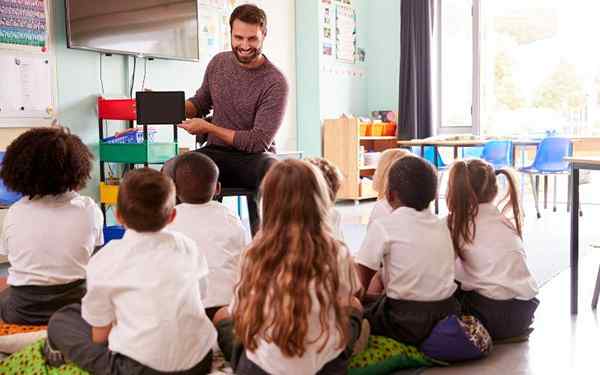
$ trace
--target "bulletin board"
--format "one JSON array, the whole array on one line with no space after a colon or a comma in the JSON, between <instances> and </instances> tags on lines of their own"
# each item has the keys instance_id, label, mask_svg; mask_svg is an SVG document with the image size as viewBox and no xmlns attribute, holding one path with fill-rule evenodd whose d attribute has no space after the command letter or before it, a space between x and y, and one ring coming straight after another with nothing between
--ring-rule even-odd
<instances>
[{"instance_id":1,"label":"bulletin board","mask_svg":"<svg viewBox=\"0 0 600 375\"><path fill-rule=\"evenodd\" d=\"M55 110L56 85L55 74L55 60L52 45L51 34L51 17L49 5L49 0L0 0L0 62L0 123L0 127L19 127L48 126L56 115Z\"/></svg>"}]
</instances>

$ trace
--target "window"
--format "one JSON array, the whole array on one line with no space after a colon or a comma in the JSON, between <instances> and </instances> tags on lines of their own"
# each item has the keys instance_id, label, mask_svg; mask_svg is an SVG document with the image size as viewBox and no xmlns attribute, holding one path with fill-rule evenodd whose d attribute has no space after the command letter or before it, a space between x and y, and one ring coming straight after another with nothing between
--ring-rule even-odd
<instances>
[{"instance_id":1,"label":"window","mask_svg":"<svg viewBox=\"0 0 600 375\"><path fill-rule=\"evenodd\" d=\"M564 1L554 0L509 0L495 1L467 0L438 0L441 29L439 33L440 69L440 104L441 114L439 126L441 132L449 131L456 126L472 126L472 131L492 135L542 135L552 133L575 135L600 135L600 50L594 47L600 26L596 18L600 11L600 2L581 0ZM465 11L473 6L473 16ZM471 122L470 112L471 104L473 117Z\"/></svg>"}]
</instances>

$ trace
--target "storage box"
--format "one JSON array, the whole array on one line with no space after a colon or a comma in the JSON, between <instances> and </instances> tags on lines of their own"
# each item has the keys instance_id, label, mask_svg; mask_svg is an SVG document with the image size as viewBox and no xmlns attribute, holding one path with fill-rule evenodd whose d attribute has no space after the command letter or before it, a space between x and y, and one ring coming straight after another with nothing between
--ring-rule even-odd
<instances>
[{"instance_id":1,"label":"storage box","mask_svg":"<svg viewBox=\"0 0 600 375\"><path fill-rule=\"evenodd\" d=\"M174 157L178 154L178 144L173 142L167 143L150 143L146 142L137 144L112 144L100 142L100 160L106 162L137 164L149 163L150 164L161 164Z\"/></svg>"},{"instance_id":2,"label":"storage box","mask_svg":"<svg viewBox=\"0 0 600 375\"><path fill-rule=\"evenodd\" d=\"M118 195L119 185L110 185L104 182L100 182L100 202L107 204L116 204Z\"/></svg>"},{"instance_id":3,"label":"storage box","mask_svg":"<svg viewBox=\"0 0 600 375\"><path fill-rule=\"evenodd\" d=\"M384 123L384 127L383 134L385 136L396 136L396 124L394 123Z\"/></svg>"},{"instance_id":4,"label":"storage box","mask_svg":"<svg viewBox=\"0 0 600 375\"><path fill-rule=\"evenodd\" d=\"M124 235L125 229L123 226L119 225L114 225L112 226L106 226L103 228L104 240L104 245L105 245L112 240L119 239L121 239Z\"/></svg>"},{"instance_id":5,"label":"storage box","mask_svg":"<svg viewBox=\"0 0 600 375\"><path fill-rule=\"evenodd\" d=\"M373 123L371 126L372 129L371 134L373 136L383 136L384 124L382 123Z\"/></svg>"},{"instance_id":6,"label":"storage box","mask_svg":"<svg viewBox=\"0 0 600 375\"><path fill-rule=\"evenodd\" d=\"M370 130L371 124L369 123L360 123L360 136L366 136L370 134Z\"/></svg>"},{"instance_id":7,"label":"storage box","mask_svg":"<svg viewBox=\"0 0 600 375\"><path fill-rule=\"evenodd\" d=\"M113 120L136 120L137 116L136 109L136 103L134 99L107 99L99 97L97 102L98 106L98 117L102 119Z\"/></svg>"},{"instance_id":8,"label":"storage box","mask_svg":"<svg viewBox=\"0 0 600 375\"><path fill-rule=\"evenodd\" d=\"M119 144L144 143L144 135L143 130L138 129L121 133L120 135L103 138L103 142L112 144L116 143ZM148 129L148 141L153 144L157 130L153 129Z\"/></svg>"}]
</instances>

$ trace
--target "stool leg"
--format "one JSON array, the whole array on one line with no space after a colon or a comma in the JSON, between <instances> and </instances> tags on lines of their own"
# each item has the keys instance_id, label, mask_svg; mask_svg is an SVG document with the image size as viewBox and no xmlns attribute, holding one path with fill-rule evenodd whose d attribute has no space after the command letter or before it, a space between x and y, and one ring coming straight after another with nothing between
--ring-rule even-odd
<instances>
[{"instance_id":1,"label":"stool leg","mask_svg":"<svg viewBox=\"0 0 600 375\"><path fill-rule=\"evenodd\" d=\"M253 238L260 226L260 219L258 209L258 194L254 194L246 196L250 225Z\"/></svg>"},{"instance_id":2,"label":"stool leg","mask_svg":"<svg viewBox=\"0 0 600 375\"><path fill-rule=\"evenodd\" d=\"M600 268L599 268L595 286L592 302L592 309L596 309L600 292Z\"/></svg>"}]
</instances>

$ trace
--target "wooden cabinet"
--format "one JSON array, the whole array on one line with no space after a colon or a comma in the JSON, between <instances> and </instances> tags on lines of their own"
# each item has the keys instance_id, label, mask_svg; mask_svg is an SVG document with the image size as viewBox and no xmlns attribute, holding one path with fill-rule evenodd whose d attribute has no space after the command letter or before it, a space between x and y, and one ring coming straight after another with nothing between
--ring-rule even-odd
<instances>
[{"instance_id":1,"label":"wooden cabinet","mask_svg":"<svg viewBox=\"0 0 600 375\"><path fill-rule=\"evenodd\" d=\"M361 181L361 177L372 177L375 170L375 165L362 166L360 155L361 146L363 146L366 152L376 152L391 148L397 147L397 138L393 136L361 136L361 125L359 119L350 117L344 117L337 119L329 119L324 121L323 132L323 157L338 166L344 177L341 188L338 194L338 199L357 200L376 198L377 194L372 188L370 183Z\"/></svg>"}]
</instances>

